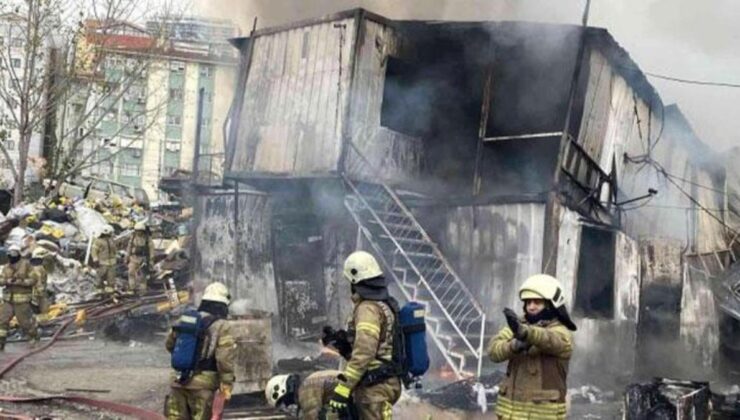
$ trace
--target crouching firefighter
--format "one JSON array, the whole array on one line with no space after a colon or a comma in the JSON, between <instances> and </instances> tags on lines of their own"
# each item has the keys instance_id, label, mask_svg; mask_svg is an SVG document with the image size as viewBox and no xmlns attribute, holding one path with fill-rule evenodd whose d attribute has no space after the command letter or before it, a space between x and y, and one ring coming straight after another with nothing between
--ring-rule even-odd
<instances>
[{"instance_id":1,"label":"crouching firefighter","mask_svg":"<svg viewBox=\"0 0 740 420\"><path fill-rule=\"evenodd\" d=\"M496 409L497 418L504 420L530 419L549 419L558 420L566 418L567 371L573 347L572 331L577 330L566 310L562 287L556 279L548 275L538 274L527 279L519 290L519 297L524 303L524 317L519 318L513 310L506 308L504 313L508 326L503 328L492 340L488 349L491 359L495 362L508 361L506 377L500 386Z\"/></svg>"},{"instance_id":2,"label":"crouching firefighter","mask_svg":"<svg viewBox=\"0 0 740 420\"><path fill-rule=\"evenodd\" d=\"M265 396L269 405L273 407L285 407L298 406L297 416L300 420L353 420L358 418L353 404L349 403L347 409L338 414L327 409L335 388L338 384L341 371L331 370L325 370L312 373L302 380L298 374L287 374L274 376L269 380L265 389Z\"/></svg>"},{"instance_id":3,"label":"crouching firefighter","mask_svg":"<svg viewBox=\"0 0 740 420\"><path fill-rule=\"evenodd\" d=\"M168 419L210 419L215 393L218 389L226 401L230 399L234 380L235 340L231 334L227 320L230 297L228 290L222 283L211 283L205 290L203 297L197 310L188 310L180 318L167 337L166 348L171 354L171 363L175 371L170 393L165 404L165 413Z\"/></svg>"},{"instance_id":4,"label":"crouching firefighter","mask_svg":"<svg viewBox=\"0 0 740 420\"><path fill-rule=\"evenodd\" d=\"M329 408L335 412L342 412L347 410L352 399L360 419L390 419L392 415L392 407L401 395L401 380L403 370L398 352L403 346L393 346L400 332L397 324L399 311L397 302L389 294L386 281L378 263L372 255L363 251L358 251L351 254L344 263L343 275L351 284L352 300L354 305L352 316L348 324L347 334L350 338L351 350L349 358L329 401Z\"/></svg>"}]
</instances>

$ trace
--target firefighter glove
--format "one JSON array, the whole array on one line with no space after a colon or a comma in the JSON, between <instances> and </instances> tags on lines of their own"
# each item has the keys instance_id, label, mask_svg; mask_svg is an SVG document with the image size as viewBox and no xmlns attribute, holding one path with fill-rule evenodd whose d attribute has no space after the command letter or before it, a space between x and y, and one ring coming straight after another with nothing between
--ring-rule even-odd
<instances>
[{"instance_id":1,"label":"firefighter glove","mask_svg":"<svg viewBox=\"0 0 740 420\"><path fill-rule=\"evenodd\" d=\"M513 339L511 342L511 350L515 353L526 352L531 346L530 344L524 341L517 339Z\"/></svg>"},{"instance_id":2,"label":"firefighter glove","mask_svg":"<svg viewBox=\"0 0 740 420\"><path fill-rule=\"evenodd\" d=\"M233 384L229 383L221 383L219 389L219 390L224 397L225 400L227 401L231 399L232 395L233 388Z\"/></svg>"},{"instance_id":3,"label":"firefighter glove","mask_svg":"<svg viewBox=\"0 0 740 420\"><path fill-rule=\"evenodd\" d=\"M334 388L334 392L329 402L330 409L334 412L345 412L348 408L349 399L351 390L344 384L340 383Z\"/></svg>"},{"instance_id":4,"label":"firefighter glove","mask_svg":"<svg viewBox=\"0 0 740 420\"><path fill-rule=\"evenodd\" d=\"M512 331L515 337L519 339L524 339L526 333L526 329L521 323L518 317L514 311L509 308L505 308L503 312L509 327Z\"/></svg>"}]
</instances>

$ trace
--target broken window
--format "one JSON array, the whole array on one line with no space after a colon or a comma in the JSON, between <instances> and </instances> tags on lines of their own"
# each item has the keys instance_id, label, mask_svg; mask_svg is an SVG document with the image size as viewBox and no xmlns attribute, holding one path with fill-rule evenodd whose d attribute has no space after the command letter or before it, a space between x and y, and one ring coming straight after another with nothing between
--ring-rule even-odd
<instances>
[{"instance_id":1,"label":"broken window","mask_svg":"<svg viewBox=\"0 0 740 420\"><path fill-rule=\"evenodd\" d=\"M429 105L432 99L432 90L422 77L417 77L417 67L410 63L394 57L388 57L383 93L383 99L381 107L381 125L395 131L412 136L421 136L426 125Z\"/></svg>"},{"instance_id":2,"label":"broken window","mask_svg":"<svg viewBox=\"0 0 740 420\"><path fill-rule=\"evenodd\" d=\"M603 318L614 319L614 299L615 281L614 277L615 259L615 232L583 225L582 231L577 276L576 292L574 308L574 312L579 315L590 318Z\"/></svg>"}]
</instances>

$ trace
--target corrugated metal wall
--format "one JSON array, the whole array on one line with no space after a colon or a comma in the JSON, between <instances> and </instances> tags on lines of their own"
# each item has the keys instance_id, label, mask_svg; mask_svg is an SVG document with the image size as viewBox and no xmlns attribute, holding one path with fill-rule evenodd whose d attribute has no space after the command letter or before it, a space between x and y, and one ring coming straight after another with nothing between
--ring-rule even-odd
<instances>
[{"instance_id":1,"label":"corrugated metal wall","mask_svg":"<svg viewBox=\"0 0 740 420\"><path fill-rule=\"evenodd\" d=\"M593 380L595 371L605 379L631 372L635 364L640 288L640 261L637 243L621 232L616 233L614 280L614 319L583 318L576 315L572 309L575 298L580 253L582 224L577 213L564 208L561 218L560 225L557 276L564 288L568 307L574 320L578 327L578 331L575 335L575 352L571 363L572 375Z\"/></svg>"},{"instance_id":2,"label":"corrugated metal wall","mask_svg":"<svg viewBox=\"0 0 740 420\"><path fill-rule=\"evenodd\" d=\"M528 276L540 272L544 226L544 204L530 203L528 204L508 204L456 207L447 209L442 227L440 244L443 251L474 294L479 296L480 302L490 319L495 320L501 319L500 312L504 306L519 308L517 292L519 287Z\"/></svg>"},{"instance_id":3,"label":"corrugated metal wall","mask_svg":"<svg viewBox=\"0 0 740 420\"><path fill-rule=\"evenodd\" d=\"M656 188L660 193L649 203L643 202L625 206L628 210L624 215L623 222L627 233L635 238L660 236L686 240L687 236L697 252L705 252L725 248L721 225L705 212L694 209L687 215L685 209L692 206L691 201L654 168L645 163L628 161L625 155L635 159L645 156L650 148L650 157L664 167L669 174L686 180L674 179L685 191L698 199L708 210L722 207L720 195L705 188L695 189L691 182L719 189L706 170L697 164L692 155L699 153L691 147L691 142L699 142L689 127L685 127L667 112L668 118L663 115L668 108L659 103L649 104L636 94L632 88L599 51L591 49L589 59L589 74L585 96L584 111L578 142L601 167L607 174L616 169L618 187L624 195L621 199L638 197L647 194L648 188ZM680 111L674 110L676 116L680 115ZM648 205L638 208L639 203Z\"/></svg>"},{"instance_id":4,"label":"corrugated metal wall","mask_svg":"<svg viewBox=\"0 0 740 420\"><path fill-rule=\"evenodd\" d=\"M358 61L354 82L350 121L350 138L356 149L348 147L344 170L354 178L376 180L380 178L390 182L407 180L418 175L421 166L422 152L421 139L405 135L381 126L381 113L388 55L396 54L398 45L397 35L392 28L371 20L364 20L364 32L357 59ZM359 152L365 159L358 157Z\"/></svg>"},{"instance_id":5,"label":"corrugated metal wall","mask_svg":"<svg viewBox=\"0 0 740 420\"><path fill-rule=\"evenodd\" d=\"M698 362L697 371L705 373L707 368L711 368L717 360L719 344L719 327L717 311L715 305L714 295L711 288L713 278L707 276L706 272L697 261L688 259L683 272L683 291L681 303L680 334L684 344L694 357L694 362Z\"/></svg>"},{"instance_id":6,"label":"corrugated metal wall","mask_svg":"<svg viewBox=\"0 0 740 420\"><path fill-rule=\"evenodd\" d=\"M355 27L354 19L348 18L259 36L255 38L251 65L244 95L244 104L239 120L234 160L231 168L233 172L250 171L277 174L301 175L323 173L336 170L340 155L343 114L348 95L352 49Z\"/></svg>"},{"instance_id":7,"label":"corrugated metal wall","mask_svg":"<svg viewBox=\"0 0 740 420\"><path fill-rule=\"evenodd\" d=\"M220 281L227 285L234 301L244 300L245 307L278 313L277 298L272 258L271 225L271 214L269 197L265 194L240 192L237 204L233 191L219 194L202 195L198 197L194 232L197 248L194 265L194 280L197 293L202 291L209 282Z\"/></svg>"}]
</instances>

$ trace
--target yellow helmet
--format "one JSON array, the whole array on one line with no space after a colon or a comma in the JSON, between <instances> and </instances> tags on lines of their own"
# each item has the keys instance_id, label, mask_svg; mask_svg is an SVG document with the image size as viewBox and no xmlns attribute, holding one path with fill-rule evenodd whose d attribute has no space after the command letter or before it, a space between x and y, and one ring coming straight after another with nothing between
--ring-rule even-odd
<instances>
[{"instance_id":1,"label":"yellow helmet","mask_svg":"<svg viewBox=\"0 0 740 420\"><path fill-rule=\"evenodd\" d=\"M140 221L135 224L134 229L136 231L142 231L146 230L147 225L145 221Z\"/></svg>"},{"instance_id":2,"label":"yellow helmet","mask_svg":"<svg viewBox=\"0 0 740 420\"><path fill-rule=\"evenodd\" d=\"M223 303L229 306L231 297L229 292L227 288L223 283L215 282L210 284L206 287L203 295L202 300L206 300L210 301Z\"/></svg>"},{"instance_id":3,"label":"yellow helmet","mask_svg":"<svg viewBox=\"0 0 740 420\"><path fill-rule=\"evenodd\" d=\"M357 284L363 281L379 277L383 275L383 273L376 259L370 253L363 251L356 251L348 256L344 263L343 272L345 278L352 284Z\"/></svg>"},{"instance_id":4,"label":"yellow helmet","mask_svg":"<svg viewBox=\"0 0 740 420\"><path fill-rule=\"evenodd\" d=\"M554 308L558 308L565 305L565 299L562 287L557 279L549 275L543 274L536 274L526 279L519 290L519 296L521 300L534 299L543 299L551 302Z\"/></svg>"},{"instance_id":5,"label":"yellow helmet","mask_svg":"<svg viewBox=\"0 0 740 420\"><path fill-rule=\"evenodd\" d=\"M265 390L265 396L268 403L271 407L276 407L280 399L285 396L288 390L288 381L291 375L285 374L274 376L268 380Z\"/></svg>"}]
</instances>

